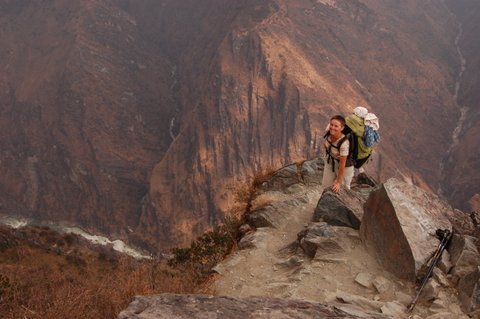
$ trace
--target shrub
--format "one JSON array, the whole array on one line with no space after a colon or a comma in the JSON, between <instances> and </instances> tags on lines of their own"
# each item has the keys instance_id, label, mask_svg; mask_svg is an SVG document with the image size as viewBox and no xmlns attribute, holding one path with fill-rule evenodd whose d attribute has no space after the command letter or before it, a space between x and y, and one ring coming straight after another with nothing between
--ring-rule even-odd
<instances>
[{"instance_id":1,"label":"shrub","mask_svg":"<svg viewBox=\"0 0 480 319\"><path fill-rule=\"evenodd\" d=\"M189 248L172 248L173 258L169 260L169 264L173 266L182 266L193 269L199 280L203 280L210 273L212 268L219 262L224 259L226 255L230 253L232 249L236 244L239 234L238 229L241 223L238 219L231 217L227 217L222 225L209 232L205 233L194 241Z\"/></svg>"}]
</instances>

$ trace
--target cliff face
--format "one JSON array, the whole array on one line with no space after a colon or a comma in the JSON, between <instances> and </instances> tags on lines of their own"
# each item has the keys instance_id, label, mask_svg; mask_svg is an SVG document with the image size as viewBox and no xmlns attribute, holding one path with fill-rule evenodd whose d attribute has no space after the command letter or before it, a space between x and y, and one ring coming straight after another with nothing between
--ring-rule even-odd
<instances>
[{"instance_id":1,"label":"cliff face","mask_svg":"<svg viewBox=\"0 0 480 319\"><path fill-rule=\"evenodd\" d=\"M434 188L441 182L440 163L448 146L460 114L454 98L455 82L460 66L456 48L457 22L446 4L414 1L263 1L245 0L232 3L218 0L194 1L163 1L97 0L67 3L50 0L41 3L4 1L1 5L0 66L3 71L0 79L1 213L72 222L95 230L127 237L135 243L164 249L172 245L188 244L192 238L218 222L223 214L235 206L235 190L251 181L251 177L318 154L316 146L329 117L337 112L347 114L357 105L367 106L381 118L382 141L368 171L382 179L394 175L403 175L417 183ZM478 100L465 89L462 99ZM476 47L464 51L474 56ZM466 191L451 198L461 198Z\"/></svg>"},{"instance_id":2,"label":"cliff face","mask_svg":"<svg viewBox=\"0 0 480 319\"><path fill-rule=\"evenodd\" d=\"M450 1L450 5L458 18L461 35L458 39L459 48L463 58L463 70L458 79L457 103L464 111L463 117L458 124L458 131L455 142L450 151L445 163L445 175L442 183L445 187L445 195L455 206L464 208L465 210L469 208L468 201L472 205L471 209L479 209L480 202L478 199L480 195L480 178L476 172L480 172L480 151L477 146L480 132L480 93L478 89L480 84L480 58L477 54L480 50L480 44L477 38L480 31L480 2L465 0L463 1Z\"/></svg>"},{"instance_id":3,"label":"cliff face","mask_svg":"<svg viewBox=\"0 0 480 319\"><path fill-rule=\"evenodd\" d=\"M136 25L135 19L112 3L98 1L65 3L61 1L24 1L3 3L1 22L2 27L0 60L2 71L0 100L2 107L0 118L2 155L0 168L2 177L0 189L3 213L23 215L44 219L72 221L105 232L115 232L137 223L141 200L147 191L146 182L149 171L167 149L170 139L168 132L169 121L174 111L174 104L168 92L170 67L162 52L148 41Z\"/></svg>"},{"instance_id":4,"label":"cliff face","mask_svg":"<svg viewBox=\"0 0 480 319\"><path fill-rule=\"evenodd\" d=\"M218 218L219 212L232 206L234 200L231 185L291 162L313 157L327 120L334 113L348 114L356 105L364 105L379 115L382 120L383 140L378 150L381 155L368 167L374 175L382 178L403 173L416 182L421 175L434 187L439 180L438 165L431 165L432 158L440 158L455 126L459 112L452 97L451 89L455 82L457 53L453 44L456 34L454 18L445 6L409 3L404 7L392 2L379 3L342 1L313 3L304 1L288 2L277 1L245 9L236 16L231 29L219 47L211 82L207 85L192 119L194 124L178 135L168 154L153 170L148 199L155 205L144 214L171 212L170 222L181 224L187 235L203 224L202 229ZM199 154L196 158L183 160L184 153ZM195 217L181 217L180 210ZM434 25L431 21L442 21L444 25ZM437 134L435 127L446 128ZM193 196L196 201L189 201L187 196Z\"/></svg>"}]
</instances>

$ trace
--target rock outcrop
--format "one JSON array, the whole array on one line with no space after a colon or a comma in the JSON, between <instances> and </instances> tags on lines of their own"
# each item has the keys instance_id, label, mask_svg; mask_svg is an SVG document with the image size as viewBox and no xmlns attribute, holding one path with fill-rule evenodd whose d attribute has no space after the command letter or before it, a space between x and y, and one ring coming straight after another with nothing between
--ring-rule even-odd
<instances>
[{"instance_id":1,"label":"rock outcrop","mask_svg":"<svg viewBox=\"0 0 480 319\"><path fill-rule=\"evenodd\" d=\"M362 316L359 310L359 316L346 313L340 309L302 300L285 299L264 297L248 297L244 298L232 297L219 297L196 295L181 295L166 294L148 297L137 297L126 310L121 312L118 319L190 319L194 318L215 319L225 318L234 319L256 319L279 318L289 319L300 318L346 318L353 319L367 318L366 315ZM377 319L388 318L380 315L371 315L368 318Z\"/></svg>"},{"instance_id":2,"label":"rock outcrop","mask_svg":"<svg viewBox=\"0 0 480 319\"><path fill-rule=\"evenodd\" d=\"M251 203L250 217L245 218L249 224L242 227L245 234L238 244L239 249L216 266L212 291L216 296L194 295L163 295L137 298L118 318L129 319L147 319L153 316L180 318L196 315L192 311L199 311L207 318L221 316L249 318L246 309L257 317L268 316L300 317L345 316L349 318L437 318L452 317L466 319L480 310L478 304L480 259L478 255L475 223L473 218L454 209L436 196L410 184L392 178L382 185L377 185L366 176L360 176L351 191L342 190L339 195L323 189L317 182L322 173L320 159L286 166L258 185ZM435 235L437 229L454 230L454 236L424 288L413 313L406 312L417 292L415 280L420 278L439 242ZM332 216L344 212L355 216L360 227L332 222ZM325 196L334 204L325 207ZM317 214L320 206L325 214ZM264 222L257 223L261 215Z\"/></svg>"},{"instance_id":3,"label":"rock outcrop","mask_svg":"<svg viewBox=\"0 0 480 319\"><path fill-rule=\"evenodd\" d=\"M439 243L435 235L437 229L452 231L452 226L447 216L453 209L434 195L428 193L413 185L410 185L395 179L390 179L379 189L372 193L365 204L365 210L360 229L361 238L369 248L389 271L404 279L415 280L419 272L436 250Z\"/></svg>"}]
</instances>

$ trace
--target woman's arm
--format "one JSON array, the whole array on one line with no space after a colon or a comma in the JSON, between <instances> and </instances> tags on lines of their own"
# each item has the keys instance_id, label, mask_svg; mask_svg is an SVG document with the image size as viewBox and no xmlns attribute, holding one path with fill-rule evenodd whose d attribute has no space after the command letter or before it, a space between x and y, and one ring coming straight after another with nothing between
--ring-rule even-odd
<instances>
[{"instance_id":1,"label":"woman's arm","mask_svg":"<svg viewBox=\"0 0 480 319\"><path fill-rule=\"evenodd\" d=\"M344 171L346 166L347 156L340 156L339 159L338 174L336 179L335 180L333 185L332 186L332 190L337 193L339 192L343 178Z\"/></svg>"}]
</instances>

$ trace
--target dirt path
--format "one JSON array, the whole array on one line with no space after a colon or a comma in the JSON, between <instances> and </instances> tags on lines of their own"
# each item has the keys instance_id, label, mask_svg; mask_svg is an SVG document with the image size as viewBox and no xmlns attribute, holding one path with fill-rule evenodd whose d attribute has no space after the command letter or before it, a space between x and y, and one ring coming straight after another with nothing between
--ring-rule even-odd
<instances>
[{"instance_id":1,"label":"dirt path","mask_svg":"<svg viewBox=\"0 0 480 319\"><path fill-rule=\"evenodd\" d=\"M300 299L331 304L340 303L338 297L350 300L349 303L358 304L363 308L379 311L383 303L396 300L408 304L414 293L414 285L406 285L384 271L366 251L356 230L344 227L335 227L336 234L335 241L345 250L340 253L327 253L317 252L313 260L297 249L295 252L285 248L297 240L297 235L310 221L322 191L319 186L296 185L294 191L288 195L276 192L267 192L256 199L253 206L259 206L265 202L278 203L278 214L282 222L277 228L258 228L254 234L253 247L241 250L230 256L216 268L219 275L213 285L214 294L242 297L251 296L263 296ZM371 284L374 278L385 280L386 290L381 293ZM365 287L354 280L359 274L366 283Z\"/></svg>"}]
</instances>

